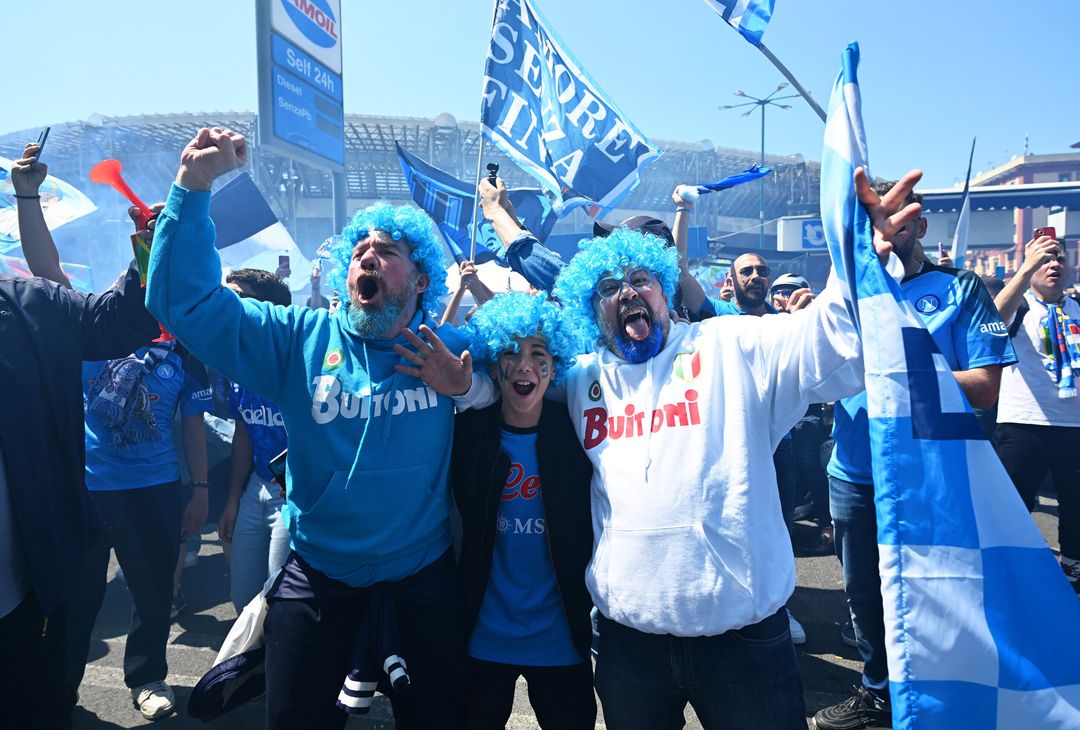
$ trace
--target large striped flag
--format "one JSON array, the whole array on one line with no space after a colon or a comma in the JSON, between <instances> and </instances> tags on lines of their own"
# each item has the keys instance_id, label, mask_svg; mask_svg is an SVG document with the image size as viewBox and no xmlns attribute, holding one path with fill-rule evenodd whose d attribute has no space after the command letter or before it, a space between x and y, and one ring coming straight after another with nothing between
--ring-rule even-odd
<instances>
[{"instance_id":1,"label":"large striped flag","mask_svg":"<svg viewBox=\"0 0 1080 730\"><path fill-rule=\"evenodd\" d=\"M861 325L866 381L894 728L1079 728L1080 720L1080 604L978 424L947 365L895 281L884 270L874 253L870 221L855 195L853 171L868 162L857 79L858 45L853 43L844 51L841 71L830 100L822 163L821 193L823 225L838 276L846 282Z\"/></svg>"},{"instance_id":2,"label":"large striped flag","mask_svg":"<svg viewBox=\"0 0 1080 730\"><path fill-rule=\"evenodd\" d=\"M725 21L739 32L747 41L756 46L760 46L763 34L771 18L775 0L705 0L706 4L722 17Z\"/></svg>"},{"instance_id":3,"label":"large striped flag","mask_svg":"<svg viewBox=\"0 0 1080 730\"><path fill-rule=\"evenodd\" d=\"M472 225L475 216L477 225L474 263L479 264L495 260L505 266L503 247L491 224L478 213L474 214L476 206L476 186L462 181L405 150L395 141L398 159L414 202L430 215L443 235L455 260L459 263L469 258ZM557 219L549 200L539 188L514 188L507 191L511 203L526 228L542 243L547 239Z\"/></svg>"},{"instance_id":4,"label":"large striped flag","mask_svg":"<svg viewBox=\"0 0 1080 730\"><path fill-rule=\"evenodd\" d=\"M955 268L964 268L964 260L967 250L971 216L969 192L971 172L975 143L975 139L973 139L965 181L961 206L951 248L951 259Z\"/></svg>"}]
</instances>

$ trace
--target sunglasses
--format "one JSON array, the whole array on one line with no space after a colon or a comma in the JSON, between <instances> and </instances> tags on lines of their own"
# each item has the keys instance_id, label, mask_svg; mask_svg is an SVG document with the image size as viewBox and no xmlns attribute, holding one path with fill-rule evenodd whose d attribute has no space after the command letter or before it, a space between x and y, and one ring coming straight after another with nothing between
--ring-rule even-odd
<instances>
[{"instance_id":1,"label":"sunglasses","mask_svg":"<svg viewBox=\"0 0 1080 730\"><path fill-rule=\"evenodd\" d=\"M737 270L737 272L740 276L749 277L755 270L757 274L762 277L766 277L770 276L771 270L769 266L765 265L752 265L743 267Z\"/></svg>"}]
</instances>

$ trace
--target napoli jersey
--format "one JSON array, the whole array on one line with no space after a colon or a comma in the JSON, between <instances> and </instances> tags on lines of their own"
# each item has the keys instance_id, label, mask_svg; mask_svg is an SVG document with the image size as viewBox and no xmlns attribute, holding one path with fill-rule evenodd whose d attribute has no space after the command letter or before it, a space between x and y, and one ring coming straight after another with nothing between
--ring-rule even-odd
<instances>
[{"instance_id":1,"label":"napoli jersey","mask_svg":"<svg viewBox=\"0 0 1080 730\"><path fill-rule=\"evenodd\" d=\"M232 384L229 397L229 417L244 423L253 448L254 471L264 481L269 483L273 477L267 465L269 461L282 452L287 446L287 438L283 417L276 405L236 384Z\"/></svg>"},{"instance_id":2,"label":"napoli jersey","mask_svg":"<svg viewBox=\"0 0 1080 730\"><path fill-rule=\"evenodd\" d=\"M544 506L536 454L537 430L514 429L505 425L501 432L501 447L511 460L510 472L503 490L497 516L497 529L490 574L476 625L468 643L468 656L492 662L533 666L563 666L584 661L574 649L556 581L546 533Z\"/></svg>"},{"instance_id":3,"label":"napoli jersey","mask_svg":"<svg viewBox=\"0 0 1080 730\"><path fill-rule=\"evenodd\" d=\"M991 298L976 274L970 271L941 267L925 262L920 272L906 278L900 283L903 293L919 315L938 348L954 371L967 370L994 364L1007 365L1016 361L1007 328L1000 318ZM854 483L869 484L873 483L866 396L864 392L836 402L833 433L835 445L828 467L830 476Z\"/></svg>"},{"instance_id":4,"label":"napoli jersey","mask_svg":"<svg viewBox=\"0 0 1080 730\"><path fill-rule=\"evenodd\" d=\"M156 362L152 370L145 375L142 382L155 420L155 433L152 439L122 446L113 445L108 428L99 417L89 410L85 411L86 484L90 491L106 491L146 487L176 481L180 478L177 452L172 435L173 417L178 408L182 417L204 414L212 405L211 389L198 381L185 371L181 358L174 352L169 352L164 358ZM108 361L83 362L82 372L84 400ZM144 359L150 348L142 348L134 353L137 358Z\"/></svg>"}]
</instances>

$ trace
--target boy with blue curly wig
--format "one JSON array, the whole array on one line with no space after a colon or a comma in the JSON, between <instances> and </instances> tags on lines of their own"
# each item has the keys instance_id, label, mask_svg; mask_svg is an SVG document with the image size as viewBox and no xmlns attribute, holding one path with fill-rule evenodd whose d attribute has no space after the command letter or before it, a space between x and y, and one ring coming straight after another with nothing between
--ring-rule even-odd
<instances>
[{"instance_id":1,"label":"boy with blue curly wig","mask_svg":"<svg viewBox=\"0 0 1080 730\"><path fill-rule=\"evenodd\" d=\"M210 185L217 176L246 165L248 149L245 138L226 129L202 129L183 151L177 178L156 228L147 292L147 306L196 356L234 382L278 405L289 437L283 517L293 550L268 595L266 661L267 727L341 727L345 712L364 711L376 682L390 697L399 728L459 727L463 722L463 647L456 596L447 475L455 410L492 399L494 389L487 381L472 389L472 380L448 398L401 369L408 364L395 349L408 342L409 328L441 333L445 354L464 356L465 336L451 327L437 327L432 315L446 289L441 249L433 222L420 210L380 203L359 212L330 246L330 286L348 295L337 313L241 298L223 286L209 213ZM388 646L403 660L412 683L407 695L390 686L379 653ZM377 604L382 621L364 621ZM354 668L362 680L342 682Z\"/></svg>"},{"instance_id":2,"label":"boy with blue curly wig","mask_svg":"<svg viewBox=\"0 0 1080 730\"><path fill-rule=\"evenodd\" d=\"M459 595L463 607L466 650L466 726L472 728L504 727L511 713L516 679L522 675L528 683L530 701L541 727L574 730L594 727L596 715L589 647L591 641L590 600L585 584L585 570L593 548L589 486L593 470L575 434L564 404L544 400L549 386L562 383L576 354L559 307L543 293L512 292L495 296L476 311L469 323L470 351L499 387L500 400L485 408L466 411L456 416L451 464L451 486L462 520L462 541L459 560Z\"/></svg>"}]
</instances>

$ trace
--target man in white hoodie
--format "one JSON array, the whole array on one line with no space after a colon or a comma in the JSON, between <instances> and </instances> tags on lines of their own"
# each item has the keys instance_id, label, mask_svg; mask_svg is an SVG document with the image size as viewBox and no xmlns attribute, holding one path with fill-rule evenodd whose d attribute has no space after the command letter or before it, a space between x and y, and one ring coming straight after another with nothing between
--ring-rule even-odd
<instances>
[{"instance_id":1,"label":"man in white hoodie","mask_svg":"<svg viewBox=\"0 0 1080 730\"><path fill-rule=\"evenodd\" d=\"M671 323L668 312L679 275L677 253L658 238L622 228L586 243L559 275L552 294L563 303L566 322L591 349L569 372L565 391L571 419L594 468L592 499L594 550L585 578L600 615L600 642L595 682L609 729L680 728L688 701L706 727L805 729L805 707L784 605L794 590L794 561L779 501L771 455L780 440L804 414L808 403L830 401L864 389L859 341L838 286L830 284L810 308L785 317L719 317L695 324ZM855 176L858 194L874 225L876 250L884 258L890 254L892 235L921 212L921 206L903 202L921 174L912 172L881 199L861 172ZM460 363L423 327L425 341L406 335L419 352L397 351L418 367L410 373L428 379ZM468 372L456 366L462 382L441 384L451 389L467 387Z\"/></svg>"},{"instance_id":2,"label":"man in white hoodie","mask_svg":"<svg viewBox=\"0 0 1080 730\"><path fill-rule=\"evenodd\" d=\"M553 294L564 303L566 318L593 347L569 373L567 403L580 438L595 467L592 485L594 550L586 581L601 616L596 685L610 729L682 727L684 705L691 703L705 727L805 728L805 708L784 606L795 586L794 562L776 488L771 453L812 402L830 401L863 389L859 342L838 287L830 284L811 308L783 318L719 317L691 325L669 321L668 310L679 274L675 251L656 238L620 228L606 238L588 242L560 274ZM904 206L905 188L880 199L861 176L857 188L874 222L878 254L888 255L892 233L919 212L919 206ZM904 182L909 190L919 175L909 175Z\"/></svg>"}]
</instances>

